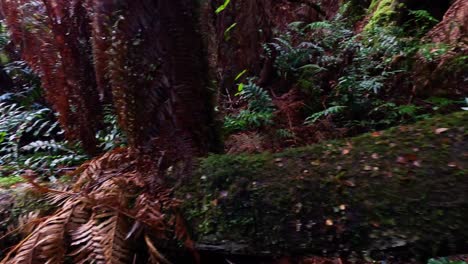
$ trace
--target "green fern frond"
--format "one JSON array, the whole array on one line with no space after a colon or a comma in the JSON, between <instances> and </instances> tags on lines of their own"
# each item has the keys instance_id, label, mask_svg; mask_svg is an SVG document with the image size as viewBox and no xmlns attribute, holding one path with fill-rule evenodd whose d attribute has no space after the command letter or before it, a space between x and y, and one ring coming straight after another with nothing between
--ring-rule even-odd
<instances>
[{"instance_id":1,"label":"green fern frond","mask_svg":"<svg viewBox=\"0 0 468 264\"><path fill-rule=\"evenodd\" d=\"M10 169L9 173L16 175L21 174L24 169L31 169L51 173L61 165L70 165L77 164L85 160L86 156L81 153L80 150L71 145L68 141L63 140L63 132L58 123L53 117L52 111L48 108L30 109L13 104L1 103L0 106L0 164L8 164Z\"/></svg>"},{"instance_id":2,"label":"green fern frond","mask_svg":"<svg viewBox=\"0 0 468 264\"><path fill-rule=\"evenodd\" d=\"M306 29L314 30L323 29L330 29L334 26L333 25L330 21L318 21L311 23L306 26Z\"/></svg>"},{"instance_id":3,"label":"green fern frond","mask_svg":"<svg viewBox=\"0 0 468 264\"><path fill-rule=\"evenodd\" d=\"M318 120L327 116L334 115L336 115L343 112L347 107L345 106L332 106L322 111L315 113L307 118L305 121L306 126L307 125L311 125L317 122Z\"/></svg>"}]
</instances>

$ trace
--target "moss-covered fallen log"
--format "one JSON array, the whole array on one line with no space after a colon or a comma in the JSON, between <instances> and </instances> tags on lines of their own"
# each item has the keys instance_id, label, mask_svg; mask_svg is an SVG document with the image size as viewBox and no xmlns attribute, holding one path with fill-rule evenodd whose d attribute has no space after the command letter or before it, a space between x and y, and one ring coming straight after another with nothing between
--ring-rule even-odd
<instances>
[{"instance_id":1,"label":"moss-covered fallen log","mask_svg":"<svg viewBox=\"0 0 468 264\"><path fill-rule=\"evenodd\" d=\"M199 249L228 253L262 255L299 254L329 254L356 255L369 254L374 257L378 254L395 255L406 258L445 254L468 249L468 142L467 138L468 111L435 118L412 125L394 128L383 132L296 149L277 154L239 155L215 155L203 160L191 182L177 192L185 200L184 213L190 224Z\"/></svg>"}]
</instances>

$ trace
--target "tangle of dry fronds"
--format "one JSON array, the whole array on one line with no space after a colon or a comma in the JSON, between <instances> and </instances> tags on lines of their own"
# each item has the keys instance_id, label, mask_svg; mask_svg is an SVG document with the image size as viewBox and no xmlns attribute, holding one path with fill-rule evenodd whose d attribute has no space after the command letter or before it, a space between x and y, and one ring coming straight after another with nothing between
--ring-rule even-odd
<instances>
[{"instance_id":1,"label":"tangle of dry fronds","mask_svg":"<svg viewBox=\"0 0 468 264\"><path fill-rule=\"evenodd\" d=\"M170 234L184 240L187 246L193 246L187 235L182 219L177 212L179 201L172 198L171 191L161 186L157 186L157 191L150 192L146 187L145 178L136 169L135 156L125 149L118 149L103 156L89 163L79 177L73 192L59 191L49 192L50 202L61 205L58 211L38 225L31 234L15 247L1 263L3 264L18 263L130 263L138 259L137 263L169 263L156 248L155 243L151 238L160 241L164 239L171 239ZM135 248L136 244L146 248L145 252Z\"/></svg>"}]
</instances>

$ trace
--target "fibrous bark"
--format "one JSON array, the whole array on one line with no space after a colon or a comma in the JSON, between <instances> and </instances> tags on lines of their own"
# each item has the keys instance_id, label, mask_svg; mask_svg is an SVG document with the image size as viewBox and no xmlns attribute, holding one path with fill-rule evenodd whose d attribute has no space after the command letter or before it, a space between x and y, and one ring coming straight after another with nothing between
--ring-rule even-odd
<instances>
[{"instance_id":1,"label":"fibrous bark","mask_svg":"<svg viewBox=\"0 0 468 264\"><path fill-rule=\"evenodd\" d=\"M457 0L451 5L449 9L445 14L442 21L437 25L427 34L427 38L434 42L439 42L455 44L458 42L467 44L468 38L468 1L464 0Z\"/></svg>"}]
</instances>

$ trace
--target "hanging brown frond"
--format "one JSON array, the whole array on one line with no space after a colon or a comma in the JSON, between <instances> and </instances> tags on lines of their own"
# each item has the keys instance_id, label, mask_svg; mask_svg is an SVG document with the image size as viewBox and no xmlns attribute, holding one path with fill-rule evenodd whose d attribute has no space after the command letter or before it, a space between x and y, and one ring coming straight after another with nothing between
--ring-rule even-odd
<instances>
[{"instance_id":1,"label":"hanging brown frond","mask_svg":"<svg viewBox=\"0 0 468 264\"><path fill-rule=\"evenodd\" d=\"M102 249L101 245L98 243L94 243L93 238L95 233L93 233L94 229L94 224L93 217L88 221L79 226L74 230L70 232L71 242L70 246L74 249L68 255L73 258L74 263L89 263L98 258L96 253L100 253L101 259L103 258Z\"/></svg>"},{"instance_id":2,"label":"hanging brown frond","mask_svg":"<svg viewBox=\"0 0 468 264\"><path fill-rule=\"evenodd\" d=\"M97 252L95 260L101 260L107 263L128 263L131 256L130 244L125 240L128 230L128 223L126 223L126 219L116 211L104 207L95 209L97 212L94 217L95 224L93 228L93 242L99 244L102 248Z\"/></svg>"},{"instance_id":3,"label":"hanging brown frond","mask_svg":"<svg viewBox=\"0 0 468 264\"><path fill-rule=\"evenodd\" d=\"M47 98L54 108L60 114L59 119L69 138L81 141L86 149L92 153L96 152L95 132L99 126L101 112L98 94L96 90L96 80L91 57L91 46L88 40L90 36L89 21L86 11L80 1L28 0L0 0L2 11L5 15L8 27L12 33L12 40L19 45L24 59L41 78L42 84Z\"/></svg>"}]
</instances>

